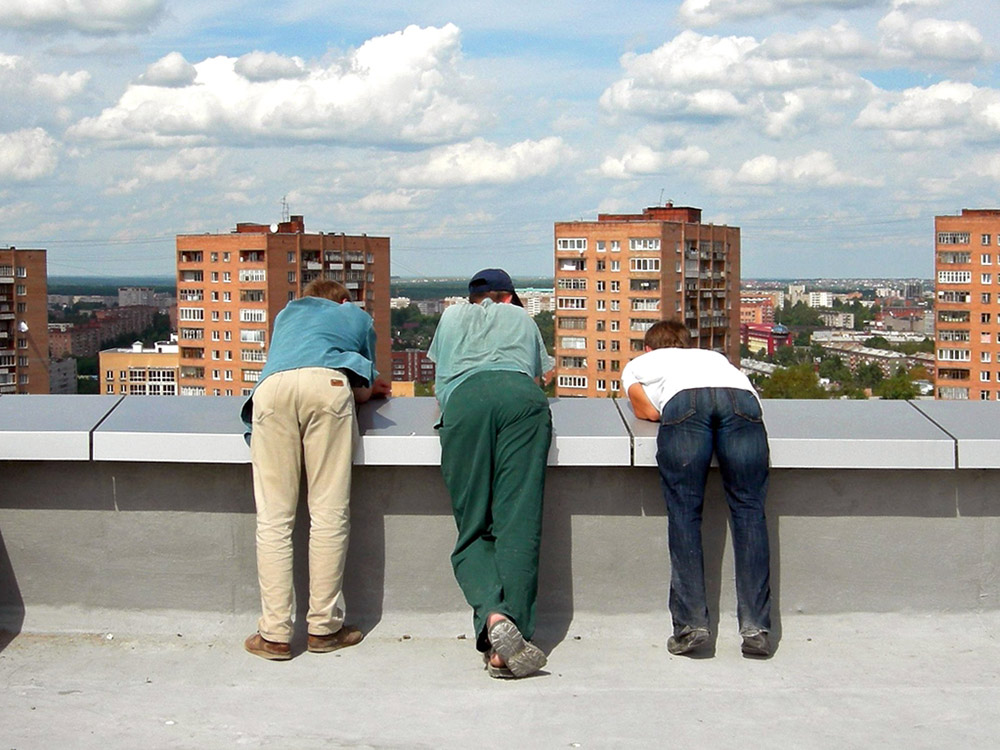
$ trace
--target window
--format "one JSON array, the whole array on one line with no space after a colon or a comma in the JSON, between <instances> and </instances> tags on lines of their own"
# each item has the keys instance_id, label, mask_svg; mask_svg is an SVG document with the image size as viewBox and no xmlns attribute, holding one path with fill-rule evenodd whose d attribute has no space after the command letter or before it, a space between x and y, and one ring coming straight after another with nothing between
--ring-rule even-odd
<instances>
[{"instance_id":1,"label":"window","mask_svg":"<svg viewBox=\"0 0 1000 750\"><path fill-rule=\"evenodd\" d=\"M990 293L982 293L981 296L981 303L984 304L989 304L991 300L991 297Z\"/></svg>"},{"instance_id":2,"label":"window","mask_svg":"<svg viewBox=\"0 0 1000 750\"><path fill-rule=\"evenodd\" d=\"M649 319L630 319L630 331L644 332L650 329L658 321Z\"/></svg>"},{"instance_id":3,"label":"window","mask_svg":"<svg viewBox=\"0 0 1000 750\"><path fill-rule=\"evenodd\" d=\"M606 311L607 307L606 306L606 301L603 299L597 299L595 302L595 311Z\"/></svg>"},{"instance_id":4,"label":"window","mask_svg":"<svg viewBox=\"0 0 1000 750\"><path fill-rule=\"evenodd\" d=\"M568 250L575 251L585 251L587 248L587 238L561 238L557 240L557 250L562 251Z\"/></svg>"},{"instance_id":5,"label":"window","mask_svg":"<svg viewBox=\"0 0 1000 750\"><path fill-rule=\"evenodd\" d=\"M599 371L604 371L606 368L606 360L602 359L598 359L596 362L596 369Z\"/></svg>"},{"instance_id":6,"label":"window","mask_svg":"<svg viewBox=\"0 0 1000 750\"><path fill-rule=\"evenodd\" d=\"M244 369L241 372L243 382L258 382L260 375L260 370L248 370Z\"/></svg>"},{"instance_id":7,"label":"window","mask_svg":"<svg viewBox=\"0 0 1000 750\"><path fill-rule=\"evenodd\" d=\"M992 257L989 253L985 253L980 255L980 265L992 265Z\"/></svg>"},{"instance_id":8,"label":"window","mask_svg":"<svg viewBox=\"0 0 1000 750\"><path fill-rule=\"evenodd\" d=\"M610 368L612 372L620 371L620 360L611 360L610 364Z\"/></svg>"},{"instance_id":9,"label":"window","mask_svg":"<svg viewBox=\"0 0 1000 750\"><path fill-rule=\"evenodd\" d=\"M262 309L240 309L240 322L261 323L265 322L266 318L266 311Z\"/></svg>"},{"instance_id":10,"label":"window","mask_svg":"<svg viewBox=\"0 0 1000 750\"><path fill-rule=\"evenodd\" d=\"M266 361L266 353L261 349L241 349L241 361L248 362L262 362Z\"/></svg>"},{"instance_id":11,"label":"window","mask_svg":"<svg viewBox=\"0 0 1000 750\"><path fill-rule=\"evenodd\" d=\"M616 392L621 390L620 381L618 380L612 380L611 383L611 391Z\"/></svg>"},{"instance_id":12,"label":"window","mask_svg":"<svg viewBox=\"0 0 1000 750\"><path fill-rule=\"evenodd\" d=\"M611 310L614 311L619 311L620 309L620 300L614 299L616 300L611 300Z\"/></svg>"},{"instance_id":13,"label":"window","mask_svg":"<svg viewBox=\"0 0 1000 750\"><path fill-rule=\"evenodd\" d=\"M106 381L113 381L114 377L114 373L113 370L107 370L106 373Z\"/></svg>"},{"instance_id":14,"label":"window","mask_svg":"<svg viewBox=\"0 0 1000 750\"><path fill-rule=\"evenodd\" d=\"M986 324L990 324L991 314L987 312L988 313L981 313L981 323Z\"/></svg>"},{"instance_id":15,"label":"window","mask_svg":"<svg viewBox=\"0 0 1000 750\"><path fill-rule=\"evenodd\" d=\"M212 360L219 360L221 356L221 352L218 350L212 350L211 357Z\"/></svg>"},{"instance_id":16,"label":"window","mask_svg":"<svg viewBox=\"0 0 1000 750\"><path fill-rule=\"evenodd\" d=\"M227 291L223 293L223 301L226 302L231 302L232 300L232 296L231 292Z\"/></svg>"},{"instance_id":17,"label":"window","mask_svg":"<svg viewBox=\"0 0 1000 750\"><path fill-rule=\"evenodd\" d=\"M212 283L218 282L219 278L219 273L215 271L211 272L210 279Z\"/></svg>"},{"instance_id":18,"label":"window","mask_svg":"<svg viewBox=\"0 0 1000 750\"><path fill-rule=\"evenodd\" d=\"M557 327L561 329L586 329L587 318L557 317Z\"/></svg>"},{"instance_id":19,"label":"window","mask_svg":"<svg viewBox=\"0 0 1000 750\"><path fill-rule=\"evenodd\" d=\"M980 382L991 382L991 373L988 371L980 371Z\"/></svg>"},{"instance_id":20,"label":"window","mask_svg":"<svg viewBox=\"0 0 1000 750\"><path fill-rule=\"evenodd\" d=\"M265 341L266 331L262 330L255 330L241 329L240 334L240 341L246 343L259 343L263 344Z\"/></svg>"},{"instance_id":21,"label":"window","mask_svg":"<svg viewBox=\"0 0 1000 750\"><path fill-rule=\"evenodd\" d=\"M219 321L219 313L216 309L211 312L211 319L214 323L215 322Z\"/></svg>"},{"instance_id":22,"label":"window","mask_svg":"<svg viewBox=\"0 0 1000 750\"><path fill-rule=\"evenodd\" d=\"M992 284L992 273L981 273L981 284Z\"/></svg>"},{"instance_id":23,"label":"window","mask_svg":"<svg viewBox=\"0 0 1000 750\"><path fill-rule=\"evenodd\" d=\"M981 234L981 244L988 247L991 243L991 234Z\"/></svg>"},{"instance_id":24,"label":"window","mask_svg":"<svg viewBox=\"0 0 1000 750\"><path fill-rule=\"evenodd\" d=\"M596 391L606 391L606 380L602 379L596 379Z\"/></svg>"},{"instance_id":25,"label":"window","mask_svg":"<svg viewBox=\"0 0 1000 750\"><path fill-rule=\"evenodd\" d=\"M565 290L586 290L587 286L587 279L583 278L564 278L557 281L557 288ZM601 282L598 282L598 291L601 291Z\"/></svg>"},{"instance_id":26,"label":"window","mask_svg":"<svg viewBox=\"0 0 1000 750\"><path fill-rule=\"evenodd\" d=\"M230 283L231 281L231 272L225 271L222 275L222 279L223 283Z\"/></svg>"},{"instance_id":27,"label":"window","mask_svg":"<svg viewBox=\"0 0 1000 750\"><path fill-rule=\"evenodd\" d=\"M606 282L602 280L598 280L596 283L596 292L606 292Z\"/></svg>"},{"instance_id":28,"label":"window","mask_svg":"<svg viewBox=\"0 0 1000 750\"><path fill-rule=\"evenodd\" d=\"M644 258L643 257L630 259L630 270L634 272L660 272L660 258Z\"/></svg>"},{"instance_id":29,"label":"window","mask_svg":"<svg viewBox=\"0 0 1000 750\"><path fill-rule=\"evenodd\" d=\"M970 361L971 359L970 351L965 349L937 349L937 359L940 361Z\"/></svg>"},{"instance_id":30,"label":"window","mask_svg":"<svg viewBox=\"0 0 1000 750\"><path fill-rule=\"evenodd\" d=\"M606 351L606 343L607 343L605 339L597 339L596 342L596 347L597 351Z\"/></svg>"},{"instance_id":31,"label":"window","mask_svg":"<svg viewBox=\"0 0 1000 750\"><path fill-rule=\"evenodd\" d=\"M602 332L606 330L606 321L601 319L595 321L595 331Z\"/></svg>"},{"instance_id":32,"label":"window","mask_svg":"<svg viewBox=\"0 0 1000 750\"><path fill-rule=\"evenodd\" d=\"M629 247L630 251L659 251L661 246L660 239L644 238L631 238L629 241Z\"/></svg>"},{"instance_id":33,"label":"window","mask_svg":"<svg viewBox=\"0 0 1000 750\"><path fill-rule=\"evenodd\" d=\"M106 393L110 395L114 394L114 385L112 384L107 384L106 389Z\"/></svg>"},{"instance_id":34,"label":"window","mask_svg":"<svg viewBox=\"0 0 1000 750\"><path fill-rule=\"evenodd\" d=\"M584 310L587 308L586 302L586 298L582 297L558 297L557 302L557 309Z\"/></svg>"},{"instance_id":35,"label":"window","mask_svg":"<svg viewBox=\"0 0 1000 750\"><path fill-rule=\"evenodd\" d=\"M596 250L598 253L602 253L606 251L606 241L597 241L596 246Z\"/></svg>"},{"instance_id":36,"label":"window","mask_svg":"<svg viewBox=\"0 0 1000 750\"><path fill-rule=\"evenodd\" d=\"M240 282L264 282L266 279L266 273L264 269L243 269L239 271L238 278Z\"/></svg>"},{"instance_id":37,"label":"window","mask_svg":"<svg viewBox=\"0 0 1000 750\"><path fill-rule=\"evenodd\" d=\"M942 252L938 254L938 262L941 264L966 264L970 262L971 254L967 252Z\"/></svg>"},{"instance_id":38,"label":"window","mask_svg":"<svg viewBox=\"0 0 1000 750\"><path fill-rule=\"evenodd\" d=\"M596 271L601 272L606 271L606 262L602 259L596 260Z\"/></svg>"},{"instance_id":39,"label":"window","mask_svg":"<svg viewBox=\"0 0 1000 750\"><path fill-rule=\"evenodd\" d=\"M969 330L961 330L947 329L938 331L938 339L942 341L970 341Z\"/></svg>"},{"instance_id":40,"label":"window","mask_svg":"<svg viewBox=\"0 0 1000 750\"><path fill-rule=\"evenodd\" d=\"M939 232L937 236L937 244L970 244L970 232Z\"/></svg>"},{"instance_id":41,"label":"window","mask_svg":"<svg viewBox=\"0 0 1000 750\"><path fill-rule=\"evenodd\" d=\"M217 330L212 330L211 333L211 340L214 341L219 341L220 339L220 332Z\"/></svg>"},{"instance_id":42,"label":"window","mask_svg":"<svg viewBox=\"0 0 1000 750\"><path fill-rule=\"evenodd\" d=\"M26 296L27 292L26 285L20 285L20 284L16 286L16 294L19 296Z\"/></svg>"},{"instance_id":43,"label":"window","mask_svg":"<svg viewBox=\"0 0 1000 750\"><path fill-rule=\"evenodd\" d=\"M233 377L232 370L225 370L224 373L224 380L228 381L232 381Z\"/></svg>"},{"instance_id":44,"label":"window","mask_svg":"<svg viewBox=\"0 0 1000 750\"><path fill-rule=\"evenodd\" d=\"M980 400L982 400L986 401L990 400L990 391L984 390L982 390L978 393L980 393Z\"/></svg>"},{"instance_id":45,"label":"window","mask_svg":"<svg viewBox=\"0 0 1000 750\"><path fill-rule=\"evenodd\" d=\"M296 272L294 271L289 271L287 275L287 277L288 283L292 284L296 283Z\"/></svg>"},{"instance_id":46,"label":"window","mask_svg":"<svg viewBox=\"0 0 1000 750\"><path fill-rule=\"evenodd\" d=\"M987 351L980 351L980 363L991 363L991 352Z\"/></svg>"},{"instance_id":47,"label":"window","mask_svg":"<svg viewBox=\"0 0 1000 750\"><path fill-rule=\"evenodd\" d=\"M198 328L188 328L182 327L179 329L180 339L185 340L195 340L204 338L204 329Z\"/></svg>"},{"instance_id":48,"label":"window","mask_svg":"<svg viewBox=\"0 0 1000 750\"><path fill-rule=\"evenodd\" d=\"M559 344L560 348L567 349L586 349L586 337L562 336Z\"/></svg>"},{"instance_id":49,"label":"window","mask_svg":"<svg viewBox=\"0 0 1000 750\"><path fill-rule=\"evenodd\" d=\"M587 376L578 376L558 375L558 386L565 388L570 388L583 389L587 388Z\"/></svg>"},{"instance_id":50,"label":"window","mask_svg":"<svg viewBox=\"0 0 1000 750\"><path fill-rule=\"evenodd\" d=\"M938 283L971 283L971 271L938 271Z\"/></svg>"},{"instance_id":51,"label":"window","mask_svg":"<svg viewBox=\"0 0 1000 750\"><path fill-rule=\"evenodd\" d=\"M620 342L616 340L612 340L610 343L610 350L614 352L620 351Z\"/></svg>"},{"instance_id":52,"label":"window","mask_svg":"<svg viewBox=\"0 0 1000 750\"><path fill-rule=\"evenodd\" d=\"M295 263L295 252L289 251L287 254L287 262L290 263Z\"/></svg>"},{"instance_id":53,"label":"window","mask_svg":"<svg viewBox=\"0 0 1000 750\"><path fill-rule=\"evenodd\" d=\"M16 277L21 278L27 278L27 271L26 267L16 267L15 272Z\"/></svg>"},{"instance_id":54,"label":"window","mask_svg":"<svg viewBox=\"0 0 1000 750\"><path fill-rule=\"evenodd\" d=\"M223 312L223 320L227 322L231 321L232 319L232 312L228 310L227 310Z\"/></svg>"},{"instance_id":55,"label":"window","mask_svg":"<svg viewBox=\"0 0 1000 750\"><path fill-rule=\"evenodd\" d=\"M620 281L614 280L610 282L610 291L613 293L620 292Z\"/></svg>"},{"instance_id":56,"label":"window","mask_svg":"<svg viewBox=\"0 0 1000 750\"><path fill-rule=\"evenodd\" d=\"M210 255L210 262L214 263L218 261L218 253L216 252L211 252Z\"/></svg>"},{"instance_id":57,"label":"window","mask_svg":"<svg viewBox=\"0 0 1000 750\"><path fill-rule=\"evenodd\" d=\"M564 356L560 358L560 366L564 368L571 368L578 369L587 367L586 357L580 356Z\"/></svg>"},{"instance_id":58,"label":"window","mask_svg":"<svg viewBox=\"0 0 1000 750\"><path fill-rule=\"evenodd\" d=\"M224 333L223 340L226 341L231 341L232 339L232 332L228 330L227 329Z\"/></svg>"},{"instance_id":59,"label":"window","mask_svg":"<svg viewBox=\"0 0 1000 750\"><path fill-rule=\"evenodd\" d=\"M562 271L577 272L581 272L586 271L586 259L569 259L563 258L558 260L558 270ZM602 261L598 261L598 271L602 263Z\"/></svg>"},{"instance_id":60,"label":"window","mask_svg":"<svg viewBox=\"0 0 1000 750\"><path fill-rule=\"evenodd\" d=\"M620 252L620 243L618 240L615 240L611 241L611 252Z\"/></svg>"},{"instance_id":61,"label":"window","mask_svg":"<svg viewBox=\"0 0 1000 750\"><path fill-rule=\"evenodd\" d=\"M660 310L660 300L656 298L633 298L631 301L631 309L634 311L644 311L655 312Z\"/></svg>"},{"instance_id":62,"label":"window","mask_svg":"<svg viewBox=\"0 0 1000 750\"><path fill-rule=\"evenodd\" d=\"M612 260L610 266L611 272L620 272L620 261Z\"/></svg>"},{"instance_id":63,"label":"window","mask_svg":"<svg viewBox=\"0 0 1000 750\"><path fill-rule=\"evenodd\" d=\"M224 252L222 256L223 263L224 262L230 262L231 255L230 252Z\"/></svg>"},{"instance_id":64,"label":"window","mask_svg":"<svg viewBox=\"0 0 1000 750\"><path fill-rule=\"evenodd\" d=\"M615 332L620 330L620 323L616 320L612 320L610 323L610 331ZM613 341L611 343L612 350L615 350L615 345L618 343Z\"/></svg>"}]
</instances>

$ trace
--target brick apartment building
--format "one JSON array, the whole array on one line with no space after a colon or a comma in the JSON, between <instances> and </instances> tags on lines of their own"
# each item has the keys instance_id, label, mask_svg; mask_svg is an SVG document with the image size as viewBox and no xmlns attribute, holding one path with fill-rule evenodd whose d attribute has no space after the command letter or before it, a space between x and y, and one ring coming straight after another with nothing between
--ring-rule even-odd
<instances>
[{"instance_id":1,"label":"brick apartment building","mask_svg":"<svg viewBox=\"0 0 1000 750\"><path fill-rule=\"evenodd\" d=\"M99 392L108 395L178 396L179 350L177 340L167 342L156 342L152 348L144 348L140 341L130 347L105 350L99 353L99 375L101 384Z\"/></svg>"},{"instance_id":2,"label":"brick apartment building","mask_svg":"<svg viewBox=\"0 0 1000 750\"><path fill-rule=\"evenodd\" d=\"M415 349L406 349L405 351L392 351L392 381L431 383L435 381L436 366L434 362L428 358L426 351Z\"/></svg>"},{"instance_id":3,"label":"brick apartment building","mask_svg":"<svg viewBox=\"0 0 1000 750\"><path fill-rule=\"evenodd\" d=\"M597 397L620 394L620 372L628 361L642 352L643 333L657 321L674 316L683 318L698 346L723 352L736 364L739 360L739 330L740 228L701 223L701 209L668 204L644 209L643 214L599 214L596 221L557 222L555 226L556 338L556 395L562 397Z\"/></svg>"},{"instance_id":4,"label":"brick apartment building","mask_svg":"<svg viewBox=\"0 0 1000 750\"><path fill-rule=\"evenodd\" d=\"M936 355L935 398L950 400L997 400L1000 396L1000 267L1000 209L962 209L961 215L935 216L935 272L936 310L935 333Z\"/></svg>"},{"instance_id":5,"label":"brick apartment building","mask_svg":"<svg viewBox=\"0 0 1000 750\"><path fill-rule=\"evenodd\" d=\"M375 365L384 373L391 368L389 288L389 238L320 233L306 234L303 216L290 216L290 220L270 225L241 223L229 234L178 235L176 239L180 391L182 395L248 395L264 366L274 319L287 302L300 296L303 287L315 278L324 277L343 283L351 292L356 302L373 316L378 340Z\"/></svg>"},{"instance_id":6,"label":"brick apartment building","mask_svg":"<svg viewBox=\"0 0 1000 750\"><path fill-rule=\"evenodd\" d=\"M46 250L19 248L0 248L0 394L49 394L49 364L47 316L47 279Z\"/></svg>"}]
</instances>

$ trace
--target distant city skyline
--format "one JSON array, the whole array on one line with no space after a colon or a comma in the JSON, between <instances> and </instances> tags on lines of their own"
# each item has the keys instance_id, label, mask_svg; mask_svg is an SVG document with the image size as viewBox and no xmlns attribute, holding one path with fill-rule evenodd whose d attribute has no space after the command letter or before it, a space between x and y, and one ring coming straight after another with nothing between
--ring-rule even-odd
<instances>
[{"instance_id":1,"label":"distant city skyline","mask_svg":"<svg viewBox=\"0 0 1000 750\"><path fill-rule=\"evenodd\" d=\"M1000 206L1000 49L1000 24L991 4L968 0L641 0L628 3L509 2L503 8L466 3L342 2L195 2L191 0L77 1L22 0L0 7L0 91L12 105L0 112L0 245L47 249L50 277L173 275L176 234L227 232L239 222L279 222L284 206L305 217L307 231L390 236L393 276L465 276L486 265L503 265L515 276L552 276L554 222L595 219L599 212L632 212L667 201L703 209L703 221L741 227L744 278L931 278L934 216Z\"/></svg>"}]
</instances>

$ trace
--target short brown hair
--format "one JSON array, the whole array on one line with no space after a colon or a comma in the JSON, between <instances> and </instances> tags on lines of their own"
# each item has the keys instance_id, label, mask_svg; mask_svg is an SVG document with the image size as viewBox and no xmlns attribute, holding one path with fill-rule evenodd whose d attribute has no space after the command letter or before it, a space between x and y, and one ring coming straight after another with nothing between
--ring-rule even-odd
<instances>
[{"instance_id":1,"label":"short brown hair","mask_svg":"<svg viewBox=\"0 0 1000 750\"><path fill-rule=\"evenodd\" d=\"M307 284L303 290L302 297L318 297L327 299L336 302L341 303L352 300L350 291L340 283L329 279L317 278Z\"/></svg>"},{"instance_id":2,"label":"short brown hair","mask_svg":"<svg viewBox=\"0 0 1000 750\"><path fill-rule=\"evenodd\" d=\"M644 337L644 345L654 350L664 348L688 348L692 345L689 331L684 322L676 318L672 318L657 323L647 330Z\"/></svg>"}]
</instances>

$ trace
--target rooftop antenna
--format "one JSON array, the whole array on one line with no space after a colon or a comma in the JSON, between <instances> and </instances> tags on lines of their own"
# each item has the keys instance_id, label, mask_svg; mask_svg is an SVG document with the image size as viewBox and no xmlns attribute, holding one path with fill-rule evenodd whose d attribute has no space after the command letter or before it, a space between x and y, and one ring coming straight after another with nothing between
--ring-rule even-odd
<instances>
[{"instance_id":1,"label":"rooftop antenna","mask_svg":"<svg viewBox=\"0 0 1000 750\"><path fill-rule=\"evenodd\" d=\"M663 200L664 188L661 188L658 205L663 205Z\"/></svg>"},{"instance_id":2,"label":"rooftop antenna","mask_svg":"<svg viewBox=\"0 0 1000 750\"><path fill-rule=\"evenodd\" d=\"M289 208L286 195L282 197L281 204L281 218L282 222L289 222Z\"/></svg>"}]
</instances>

